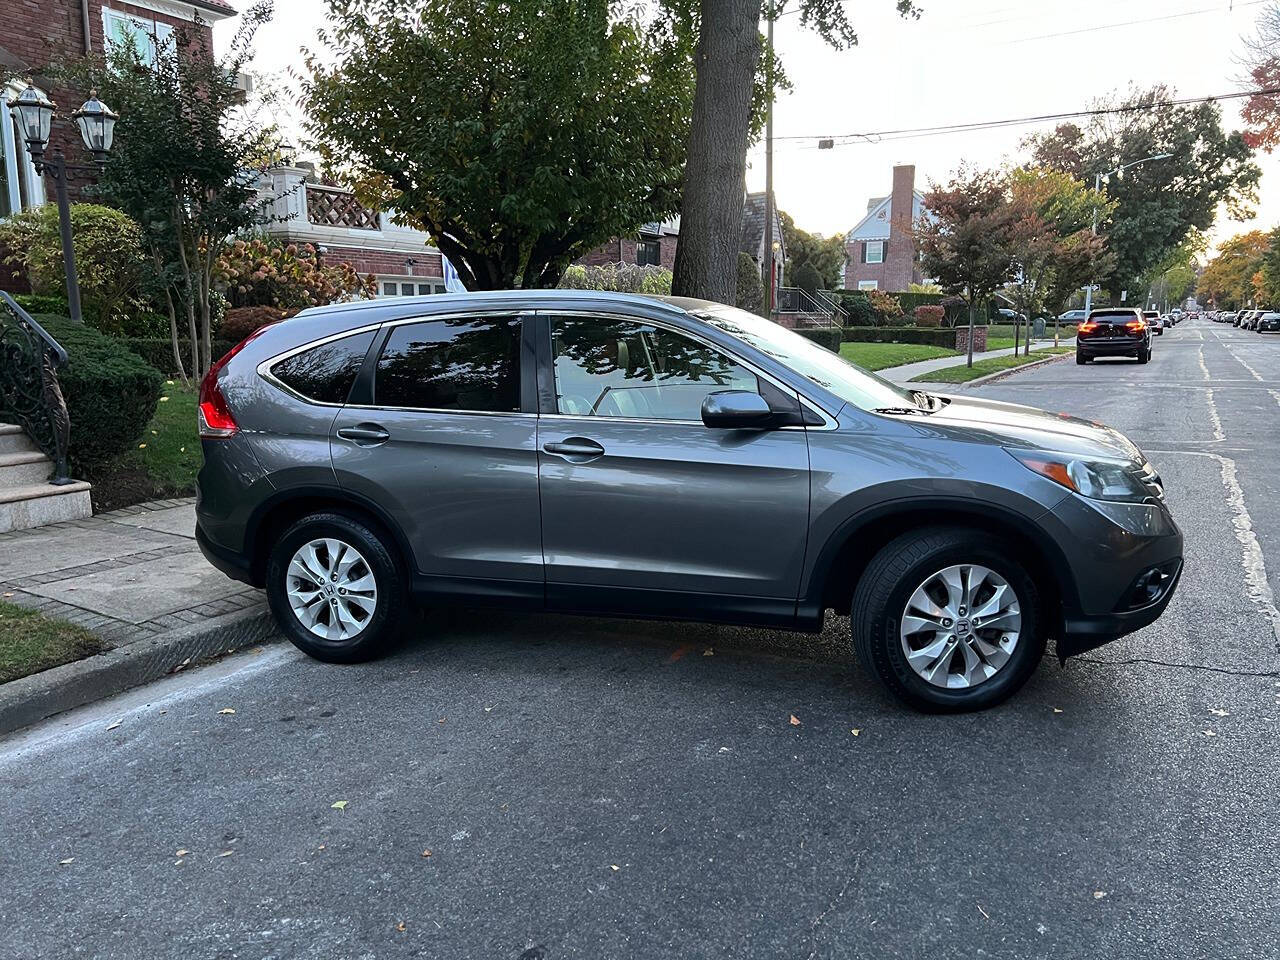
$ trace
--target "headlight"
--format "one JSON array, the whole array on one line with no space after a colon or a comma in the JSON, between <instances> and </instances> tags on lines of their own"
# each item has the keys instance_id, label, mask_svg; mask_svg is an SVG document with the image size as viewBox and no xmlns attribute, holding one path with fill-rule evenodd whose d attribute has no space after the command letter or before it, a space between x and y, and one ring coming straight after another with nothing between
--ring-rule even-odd
<instances>
[{"instance_id":1,"label":"headlight","mask_svg":"<svg viewBox=\"0 0 1280 960\"><path fill-rule=\"evenodd\" d=\"M1009 453L1027 468L1085 497L1098 500L1143 503L1163 499L1163 491L1158 476L1145 465L1126 460L1085 459L1038 451L1009 449Z\"/></svg>"}]
</instances>

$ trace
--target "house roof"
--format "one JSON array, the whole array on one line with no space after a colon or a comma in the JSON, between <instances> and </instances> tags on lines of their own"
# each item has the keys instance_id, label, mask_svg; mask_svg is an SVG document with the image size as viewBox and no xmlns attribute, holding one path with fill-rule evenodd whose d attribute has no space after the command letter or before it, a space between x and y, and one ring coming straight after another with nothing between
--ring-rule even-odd
<instances>
[{"instance_id":1,"label":"house roof","mask_svg":"<svg viewBox=\"0 0 1280 960\"><path fill-rule=\"evenodd\" d=\"M744 201L740 250L756 258L760 257L765 225L766 196L764 192L746 194ZM780 249L780 260L785 260L785 249L775 197L774 210L774 238Z\"/></svg>"},{"instance_id":2,"label":"house roof","mask_svg":"<svg viewBox=\"0 0 1280 960\"><path fill-rule=\"evenodd\" d=\"M235 16L237 13L236 9L228 2L224 0L187 0L192 6L201 10L217 15L219 18Z\"/></svg>"},{"instance_id":3,"label":"house roof","mask_svg":"<svg viewBox=\"0 0 1280 960\"><path fill-rule=\"evenodd\" d=\"M884 197L871 203L865 217L847 233L845 241L887 239L890 232L889 226L892 213L892 197ZM913 208L911 218L913 222L924 212L924 196L919 190L913 190Z\"/></svg>"}]
</instances>

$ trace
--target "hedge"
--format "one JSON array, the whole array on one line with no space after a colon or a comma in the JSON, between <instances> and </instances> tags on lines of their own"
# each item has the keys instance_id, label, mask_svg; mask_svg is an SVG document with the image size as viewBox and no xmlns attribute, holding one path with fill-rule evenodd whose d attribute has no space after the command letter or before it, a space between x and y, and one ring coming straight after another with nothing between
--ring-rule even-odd
<instances>
[{"instance_id":1,"label":"hedge","mask_svg":"<svg viewBox=\"0 0 1280 960\"><path fill-rule=\"evenodd\" d=\"M68 457L72 472L84 475L87 469L109 461L141 437L157 408L164 379L159 372L118 340L83 324L75 323L63 316L45 314L34 317L68 353L69 363L59 371L59 380L68 409L71 430Z\"/></svg>"},{"instance_id":2,"label":"hedge","mask_svg":"<svg viewBox=\"0 0 1280 960\"><path fill-rule=\"evenodd\" d=\"M118 342L123 344L157 370L169 377L176 376L178 372L173 360L172 341L167 337L162 339L156 338L120 338ZM219 339L213 339L212 344L212 357L216 360L232 349L238 341ZM184 365L189 376L192 372L190 368L191 348L189 340L179 340L179 346Z\"/></svg>"},{"instance_id":3,"label":"hedge","mask_svg":"<svg viewBox=\"0 0 1280 960\"><path fill-rule=\"evenodd\" d=\"M842 341L842 331L838 326L828 328L816 328L798 329L794 332L821 345L834 352L838 352Z\"/></svg>"},{"instance_id":4,"label":"hedge","mask_svg":"<svg viewBox=\"0 0 1280 960\"><path fill-rule=\"evenodd\" d=\"M956 341L956 334L954 328L926 328L897 326L887 327L850 326L843 329L843 340L847 342L891 342L930 345L953 349Z\"/></svg>"}]
</instances>

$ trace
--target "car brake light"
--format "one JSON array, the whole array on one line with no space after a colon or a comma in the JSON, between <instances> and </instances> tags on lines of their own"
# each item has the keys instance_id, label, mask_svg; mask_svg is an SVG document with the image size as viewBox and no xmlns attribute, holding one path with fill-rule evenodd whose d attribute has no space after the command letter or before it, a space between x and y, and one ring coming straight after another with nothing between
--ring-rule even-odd
<instances>
[{"instance_id":1,"label":"car brake light","mask_svg":"<svg viewBox=\"0 0 1280 960\"><path fill-rule=\"evenodd\" d=\"M210 367L200 384L197 413L198 417L198 433L201 438L215 439L233 436L238 431L238 427L217 381L219 373L241 350L275 323L271 323L257 329L235 346Z\"/></svg>"},{"instance_id":2,"label":"car brake light","mask_svg":"<svg viewBox=\"0 0 1280 960\"><path fill-rule=\"evenodd\" d=\"M1097 328L1097 323L1093 321L1086 321L1081 323L1078 329L1081 332L1090 332Z\"/></svg>"},{"instance_id":3,"label":"car brake light","mask_svg":"<svg viewBox=\"0 0 1280 960\"><path fill-rule=\"evenodd\" d=\"M1126 328L1138 332L1142 331L1146 326L1146 322L1143 320L1135 320L1125 323Z\"/></svg>"}]
</instances>

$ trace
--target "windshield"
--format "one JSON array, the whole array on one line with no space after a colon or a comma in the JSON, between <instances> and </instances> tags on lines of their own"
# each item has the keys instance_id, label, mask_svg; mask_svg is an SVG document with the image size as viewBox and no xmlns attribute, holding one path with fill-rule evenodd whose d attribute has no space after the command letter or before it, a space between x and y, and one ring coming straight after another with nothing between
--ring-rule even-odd
<instances>
[{"instance_id":1,"label":"windshield","mask_svg":"<svg viewBox=\"0 0 1280 960\"><path fill-rule=\"evenodd\" d=\"M721 306L713 310L694 311L693 315L740 339L840 398L864 410L909 407L919 407L919 392L906 390L847 361L816 343L764 318L733 307Z\"/></svg>"}]
</instances>

